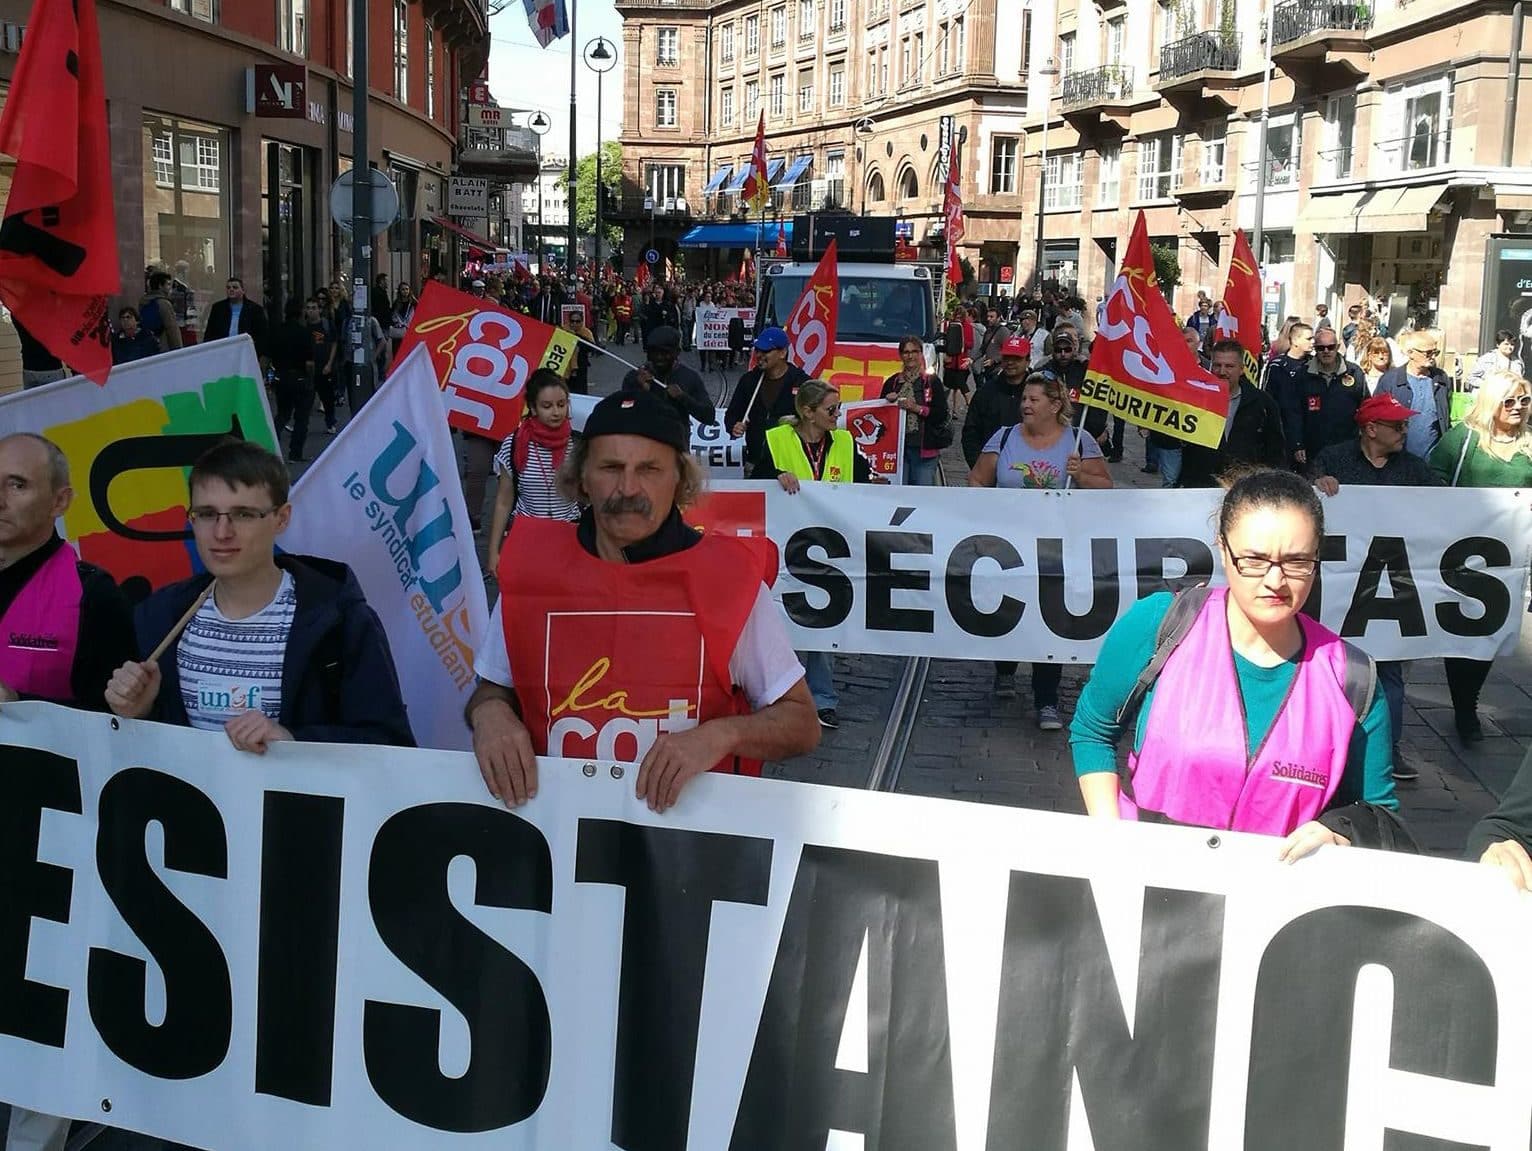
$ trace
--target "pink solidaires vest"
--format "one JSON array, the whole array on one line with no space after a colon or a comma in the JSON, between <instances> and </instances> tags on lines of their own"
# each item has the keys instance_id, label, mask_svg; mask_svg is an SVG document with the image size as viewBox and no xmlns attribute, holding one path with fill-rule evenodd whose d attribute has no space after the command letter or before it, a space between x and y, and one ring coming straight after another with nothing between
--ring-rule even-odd
<instances>
[{"instance_id":1,"label":"pink solidaires vest","mask_svg":"<svg viewBox=\"0 0 1532 1151\"><path fill-rule=\"evenodd\" d=\"M1336 792L1345 769L1357 715L1344 690L1346 658L1344 641L1306 616L1298 615L1305 643L1289 693L1252 760L1248 753L1248 735L1226 616L1226 589L1212 590L1191 629L1166 662L1155 684L1140 750L1128 759L1128 777L1119 799L1120 815L1128 819L1163 817L1175 823L1284 836L1325 810Z\"/></svg>"},{"instance_id":2,"label":"pink solidaires vest","mask_svg":"<svg viewBox=\"0 0 1532 1151\"><path fill-rule=\"evenodd\" d=\"M72 701L71 672L78 643L82 586L73 549L66 544L55 551L22 588L0 619L0 681L19 694L63 702Z\"/></svg>"}]
</instances>

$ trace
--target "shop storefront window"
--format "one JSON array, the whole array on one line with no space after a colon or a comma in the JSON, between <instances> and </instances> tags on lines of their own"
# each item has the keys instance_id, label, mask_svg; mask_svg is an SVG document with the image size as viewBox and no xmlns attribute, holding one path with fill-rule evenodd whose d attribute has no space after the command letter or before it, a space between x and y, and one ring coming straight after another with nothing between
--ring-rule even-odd
<instances>
[{"instance_id":1,"label":"shop storefront window","mask_svg":"<svg viewBox=\"0 0 1532 1151\"><path fill-rule=\"evenodd\" d=\"M268 140L262 142L262 227L264 303L273 319L281 316L287 300L306 298L317 285L316 249L312 241L315 208L312 195L318 155L312 150Z\"/></svg>"},{"instance_id":2,"label":"shop storefront window","mask_svg":"<svg viewBox=\"0 0 1532 1151\"><path fill-rule=\"evenodd\" d=\"M143 119L145 261L171 272L176 279L172 293L182 325L199 328L212 300L221 297L226 277L246 273L233 267L231 222L237 210L229 170L233 133L220 127L145 112Z\"/></svg>"}]
</instances>

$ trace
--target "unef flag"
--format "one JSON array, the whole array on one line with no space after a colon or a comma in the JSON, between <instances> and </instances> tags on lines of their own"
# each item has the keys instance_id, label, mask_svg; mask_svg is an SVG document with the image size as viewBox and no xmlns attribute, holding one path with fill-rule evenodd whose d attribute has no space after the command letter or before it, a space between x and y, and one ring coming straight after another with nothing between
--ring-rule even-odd
<instances>
[{"instance_id":1,"label":"unef flag","mask_svg":"<svg viewBox=\"0 0 1532 1151\"><path fill-rule=\"evenodd\" d=\"M759 118L754 147L747 175L741 190L741 200L753 211L759 213L764 211L770 195L764 129L764 109Z\"/></svg>"},{"instance_id":2,"label":"unef flag","mask_svg":"<svg viewBox=\"0 0 1532 1151\"><path fill-rule=\"evenodd\" d=\"M1243 349L1244 375L1253 384L1260 379L1260 359L1262 351L1262 283L1260 270L1242 230L1237 230L1228 278L1223 298L1224 309L1217 320L1215 328L1218 339L1236 339Z\"/></svg>"},{"instance_id":3,"label":"unef flag","mask_svg":"<svg viewBox=\"0 0 1532 1151\"><path fill-rule=\"evenodd\" d=\"M62 361L103 385L112 366L106 300L121 291L102 70L95 0L35 0L0 126L0 151L16 160L0 235L0 298L33 336Z\"/></svg>"},{"instance_id":4,"label":"unef flag","mask_svg":"<svg viewBox=\"0 0 1532 1151\"><path fill-rule=\"evenodd\" d=\"M965 234L962 203L960 196L959 157L957 141L955 135L951 143L944 200L947 276L949 284L956 290L963 280L961 263L957 246Z\"/></svg>"},{"instance_id":5,"label":"unef flag","mask_svg":"<svg viewBox=\"0 0 1532 1151\"><path fill-rule=\"evenodd\" d=\"M790 312L784 325L789 341L788 358L813 378L820 376L820 369L829 362L835 349L839 298L837 244L833 237L813 274Z\"/></svg>"},{"instance_id":6,"label":"unef flag","mask_svg":"<svg viewBox=\"0 0 1532 1151\"><path fill-rule=\"evenodd\" d=\"M1130 423L1212 448L1220 443L1230 400L1223 382L1204 369L1186 344L1177 323L1157 284L1143 211L1139 212L1120 273L1105 299L1081 395L1086 404L1106 408Z\"/></svg>"}]
</instances>

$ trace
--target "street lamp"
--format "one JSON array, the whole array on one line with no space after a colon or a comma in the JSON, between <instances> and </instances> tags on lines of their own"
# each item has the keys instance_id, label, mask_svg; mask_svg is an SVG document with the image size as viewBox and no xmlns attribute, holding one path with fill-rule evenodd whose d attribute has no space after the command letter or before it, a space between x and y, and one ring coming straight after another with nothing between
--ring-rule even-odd
<instances>
[{"instance_id":1,"label":"street lamp","mask_svg":"<svg viewBox=\"0 0 1532 1151\"><path fill-rule=\"evenodd\" d=\"M861 168L857 175L862 186L862 203L861 214L865 216L867 207L866 166L866 151L868 146L865 142L873 136L876 130L876 122L871 116L858 119L854 125L854 135L860 141L864 142L858 146L858 158L861 162ZM812 236L809 242L812 246Z\"/></svg>"},{"instance_id":2,"label":"street lamp","mask_svg":"<svg viewBox=\"0 0 1532 1151\"><path fill-rule=\"evenodd\" d=\"M602 148L601 125L603 76L616 65L615 45L604 37L599 36L585 45L584 56L586 65L597 74L597 112L595 178L595 232L593 246L597 282L602 270L603 215L602 206L604 187L602 180ZM571 201L571 213L575 207Z\"/></svg>"},{"instance_id":3,"label":"street lamp","mask_svg":"<svg viewBox=\"0 0 1532 1151\"><path fill-rule=\"evenodd\" d=\"M1050 55L1037 73L1044 78L1043 103L1043 116L1037 218L1036 259L1036 292L1041 299L1044 281L1046 170L1048 159L1048 131L1051 112L1052 80L1060 71L1056 59Z\"/></svg>"},{"instance_id":4,"label":"street lamp","mask_svg":"<svg viewBox=\"0 0 1532 1151\"><path fill-rule=\"evenodd\" d=\"M551 119L541 111L537 111L528 119L528 126L537 138L537 173L535 183L536 221L536 252L539 272L544 271L542 212L543 192L542 148L541 139L552 127Z\"/></svg>"}]
</instances>

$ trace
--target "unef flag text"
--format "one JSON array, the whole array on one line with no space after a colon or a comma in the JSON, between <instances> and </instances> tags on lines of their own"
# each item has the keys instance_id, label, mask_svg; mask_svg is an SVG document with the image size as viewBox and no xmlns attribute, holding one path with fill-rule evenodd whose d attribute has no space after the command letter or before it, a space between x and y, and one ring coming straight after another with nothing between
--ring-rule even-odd
<instances>
[{"instance_id":1,"label":"unef flag text","mask_svg":"<svg viewBox=\"0 0 1532 1151\"><path fill-rule=\"evenodd\" d=\"M812 276L788 316L784 326L789 339L789 359L812 377L817 377L835 350L839 297L837 244L833 236Z\"/></svg>"},{"instance_id":2,"label":"unef flag text","mask_svg":"<svg viewBox=\"0 0 1532 1151\"><path fill-rule=\"evenodd\" d=\"M428 282L423 290L395 362L402 365L417 344L428 348L433 372L443 392L451 427L500 442L514 430L524 411L525 384L532 371L545 366L565 376L572 364L577 342L573 334L502 307L492 301Z\"/></svg>"},{"instance_id":3,"label":"unef flag text","mask_svg":"<svg viewBox=\"0 0 1532 1151\"><path fill-rule=\"evenodd\" d=\"M1228 407L1228 394L1223 382L1203 368L1185 343L1169 306L1158 288L1143 212L1139 212L1121 270L1105 301L1080 398L1087 405L1105 408L1133 424L1213 448L1220 443Z\"/></svg>"}]
</instances>

